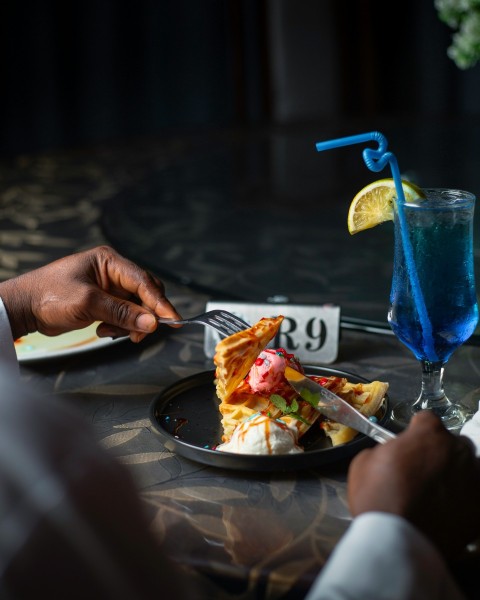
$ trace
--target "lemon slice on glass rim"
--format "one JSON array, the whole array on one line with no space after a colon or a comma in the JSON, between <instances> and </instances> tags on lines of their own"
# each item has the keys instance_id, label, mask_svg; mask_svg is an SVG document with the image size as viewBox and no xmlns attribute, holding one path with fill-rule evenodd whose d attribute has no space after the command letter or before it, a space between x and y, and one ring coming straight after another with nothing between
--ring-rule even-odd
<instances>
[{"instance_id":1,"label":"lemon slice on glass rim","mask_svg":"<svg viewBox=\"0 0 480 600\"><path fill-rule=\"evenodd\" d=\"M394 203L396 196L396 191L393 178L386 178L370 183L358 192L351 203L348 214L347 225L350 234L354 234L377 225L386 221L393 220L394 216L393 209ZM402 179L402 185L406 203L409 203L425 197L423 190L411 182Z\"/></svg>"}]
</instances>

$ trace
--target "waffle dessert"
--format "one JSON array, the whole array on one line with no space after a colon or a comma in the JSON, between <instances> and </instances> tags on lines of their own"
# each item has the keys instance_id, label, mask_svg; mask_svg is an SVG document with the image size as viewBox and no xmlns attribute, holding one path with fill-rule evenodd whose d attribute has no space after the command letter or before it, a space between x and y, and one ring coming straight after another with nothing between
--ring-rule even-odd
<instances>
[{"instance_id":1,"label":"waffle dessert","mask_svg":"<svg viewBox=\"0 0 480 600\"><path fill-rule=\"evenodd\" d=\"M285 365L304 373L304 369L295 356L282 348L274 349L266 348L277 333L283 320L283 315L273 318L264 318L247 330L239 332L222 340L217 344L214 360L216 367L216 392L220 401L219 408L223 430L222 441L225 444L229 442L237 426L249 420L253 420L256 414L262 413L273 419L280 419L296 432L297 439L301 442L302 437L316 422L335 446L348 442L356 436L358 431L325 418L307 402L302 399L288 383L284 376ZM379 411L388 388L388 383L376 381L369 383L353 383L342 377L332 376L308 376L313 380L339 395L367 417L374 415Z\"/></svg>"}]
</instances>

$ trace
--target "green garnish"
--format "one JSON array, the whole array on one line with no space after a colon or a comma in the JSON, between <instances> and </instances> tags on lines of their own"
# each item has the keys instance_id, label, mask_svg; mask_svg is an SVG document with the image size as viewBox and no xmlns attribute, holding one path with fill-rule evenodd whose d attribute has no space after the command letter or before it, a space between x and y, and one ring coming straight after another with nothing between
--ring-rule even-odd
<instances>
[{"instance_id":1,"label":"green garnish","mask_svg":"<svg viewBox=\"0 0 480 600\"><path fill-rule=\"evenodd\" d=\"M320 394L313 392L312 392L307 389L303 388L301 391L301 396L303 400L304 400L312 406L317 408L320 398Z\"/></svg>"},{"instance_id":2,"label":"green garnish","mask_svg":"<svg viewBox=\"0 0 480 600\"><path fill-rule=\"evenodd\" d=\"M290 406L283 397L277 394L273 394L270 396L270 400L284 415L288 415L308 425L312 425L298 413L299 406L297 400L293 399ZM308 399L307 402L312 403L308 401Z\"/></svg>"}]
</instances>

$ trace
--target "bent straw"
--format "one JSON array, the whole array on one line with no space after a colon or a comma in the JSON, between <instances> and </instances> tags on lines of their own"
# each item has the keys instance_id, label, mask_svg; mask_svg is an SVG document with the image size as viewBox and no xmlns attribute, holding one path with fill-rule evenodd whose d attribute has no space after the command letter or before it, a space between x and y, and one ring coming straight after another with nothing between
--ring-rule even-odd
<instances>
[{"instance_id":1,"label":"bent straw","mask_svg":"<svg viewBox=\"0 0 480 600\"><path fill-rule=\"evenodd\" d=\"M317 151L322 151L350 145L359 144L370 141L378 142L378 149L364 148L363 155L365 164L371 171L380 172L389 162L397 196L397 210L404 253L413 295L424 337L428 356L433 363L438 358L434 348L431 323L426 308L418 277L410 240L408 235L406 219L404 210L405 198L397 160L392 152L387 152L387 141L384 135L377 131L315 143Z\"/></svg>"}]
</instances>

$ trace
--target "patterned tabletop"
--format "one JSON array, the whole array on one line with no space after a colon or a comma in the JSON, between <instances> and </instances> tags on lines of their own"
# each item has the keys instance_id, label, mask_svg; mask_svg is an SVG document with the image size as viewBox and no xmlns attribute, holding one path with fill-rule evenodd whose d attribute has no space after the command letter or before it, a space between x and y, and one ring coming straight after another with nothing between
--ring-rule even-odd
<instances>
[{"instance_id":1,"label":"patterned tabletop","mask_svg":"<svg viewBox=\"0 0 480 600\"><path fill-rule=\"evenodd\" d=\"M150 422L150 405L166 388L187 377L214 368L203 349L203 329L194 326L176 330L162 328L137 346L127 340L94 350L21 363L22 375L31 384L62 397L92 423L100 443L131 470L151 518L152 527L167 552L215 598L236 599L264 598L285 600L302 597L350 521L346 498L346 479L349 457L297 472L249 472L221 469L190 460L167 449ZM116 240L105 236L105 217L115 216L111 206L126 207L125 197L135 188L148 196L162 178L162 174L203 148L197 136L144 141L113 147L101 147L17 159L0 163L0 234L2 242L0 278L5 279L77 250ZM373 379L388 381L391 405L418 393L420 369L410 353L393 337L342 328L337 360L330 366ZM474 405L480 396L480 348L467 344L454 354L446 369L446 392ZM220 256L202 254L198 264L206 285L188 286L189 281L163 275L169 296L184 315L200 313L212 297L208 266L214 271L222 261ZM198 216L202 215L204 190L195 192L196 173L190 189ZM333 299L343 306L353 296L346 264L344 296ZM165 205L165 218L171 221L177 196L171 196ZM193 241L203 230L196 220L187 224ZM328 286L328 281L320 276L310 283ZM178 220L171 224L170 241L174 240ZM125 253L131 240L123 240L118 249ZM172 244L167 260L174 260L176 247ZM163 274L161 257L154 257ZM153 221L152 232L159 226Z\"/></svg>"}]
</instances>

